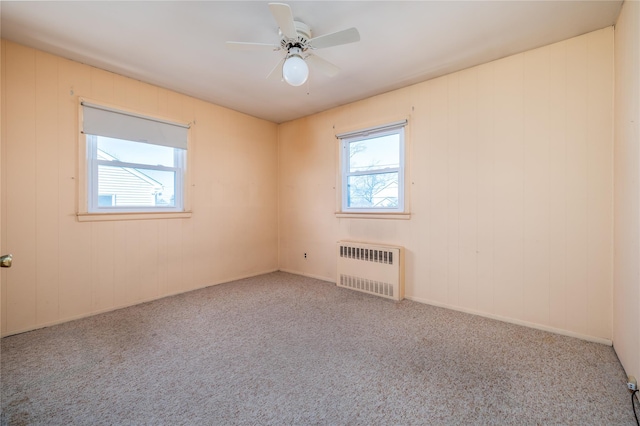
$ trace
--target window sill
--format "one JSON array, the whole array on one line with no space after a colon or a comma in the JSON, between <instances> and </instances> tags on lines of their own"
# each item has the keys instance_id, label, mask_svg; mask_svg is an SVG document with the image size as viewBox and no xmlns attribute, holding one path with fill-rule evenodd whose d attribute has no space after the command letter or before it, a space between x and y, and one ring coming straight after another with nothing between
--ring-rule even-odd
<instances>
[{"instance_id":1,"label":"window sill","mask_svg":"<svg viewBox=\"0 0 640 426\"><path fill-rule=\"evenodd\" d=\"M408 220L412 217L410 213L388 213L372 212L368 213L344 212L336 212L335 214L337 218L365 219L387 219L404 220Z\"/></svg>"},{"instance_id":2,"label":"window sill","mask_svg":"<svg viewBox=\"0 0 640 426\"><path fill-rule=\"evenodd\" d=\"M106 221L140 220L159 219L189 218L193 215L191 211L187 211L183 212L150 212L128 213L77 213L77 218L79 222Z\"/></svg>"}]
</instances>

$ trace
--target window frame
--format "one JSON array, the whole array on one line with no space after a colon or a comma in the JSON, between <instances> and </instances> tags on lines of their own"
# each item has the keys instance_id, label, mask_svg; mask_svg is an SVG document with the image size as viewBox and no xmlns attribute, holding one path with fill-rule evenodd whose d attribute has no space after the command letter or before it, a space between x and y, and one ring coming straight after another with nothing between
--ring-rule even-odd
<instances>
[{"instance_id":1,"label":"window frame","mask_svg":"<svg viewBox=\"0 0 640 426\"><path fill-rule=\"evenodd\" d=\"M350 214L363 214L367 216L383 214L390 214L395 215L407 213L406 190L405 186L406 172L406 133L407 119L384 125L339 134L335 135L340 141L340 171L341 203L339 213ZM398 207L352 207L348 206L349 198L349 189L348 182L350 176L362 176L379 174L398 173ZM349 171L350 163L349 147L351 143L365 141L398 133L399 167L374 169L354 172Z\"/></svg>"},{"instance_id":2,"label":"window frame","mask_svg":"<svg viewBox=\"0 0 640 426\"><path fill-rule=\"evenodd\" d=\"M190 200L192 155L190 155L193 122L188 123L184 121L155 115L78 96L78 117L79 121L78 132L78 171L77 178L71 177L77 181L76 216L79 222L96 221L112 221L125 220L189 218L192 216ZM177 188L182 190L182 205L171 207L156 207L134 206L128 208L103 206L97 209L93 207L91 198L93 194L89 191L95 191L94 205L98 205L97 178L97 142L94 148L90 147L89 137L94 135L84 134L83 104L119 113L162 123L174 124L186 128L187 135L186 147L183 151L181 160L182 176L176 175L176 199L177 197ZM151 169L155 167L145 164L107 161L109 166L116 166L123 165ZM90 169L94 151L96 155L94 165L96 170ZM122 140L128 139L118 138Z\"/></svg>"}]
</instances>

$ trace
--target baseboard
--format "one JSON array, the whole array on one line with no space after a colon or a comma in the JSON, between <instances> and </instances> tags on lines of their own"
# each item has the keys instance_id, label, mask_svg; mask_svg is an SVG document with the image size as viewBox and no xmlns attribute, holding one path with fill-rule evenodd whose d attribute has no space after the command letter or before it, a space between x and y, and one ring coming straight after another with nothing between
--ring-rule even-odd
<instances>
[{"instance_id":1,"label":"baseboard","mask_svg":"<svg viewBox=\"0 0 640 426\"><path fill-rule=\"evenodd\" d=\"M15 330L2 335L1 337L6 337L31 331L56 325L101 314L161 299L198 290L216 285L253 277L270 273L277 272L279 269L270 269L270 270L223 279L219 281L190 289L189 290L170 293L155 297L145 299L137 300L133 302L123 304L103 309L69 317L45 323L40 324L22 329Z\"/></svg>"},{"instance_id":2,"label":"baseboard","mask_svg":"<svg viewBox=\"0 0 640 426\"><path fill-rule=\"evenodd\" d=\"M279 269L279 271L288 273L296 275L306 276L307 277L316 279L336 284L336 281L333 279L325 277L312 274L304 273L304 272L287 269Z\"/></svg>"},{"instance_id":3,"label":"baseboard","mask_svg":"<svg viewBox=\"0 0 640 426\"><path fill-rule=\"evenodd\" d=\"M578 338L583 340L612 346L612 340L592 336L552 327L530 322L488 313L451 305L430 300L411 296L405 296L406 299L421 303L453 310L479 316L527 327L570 337Z\"/></svg>"}]
</instances>

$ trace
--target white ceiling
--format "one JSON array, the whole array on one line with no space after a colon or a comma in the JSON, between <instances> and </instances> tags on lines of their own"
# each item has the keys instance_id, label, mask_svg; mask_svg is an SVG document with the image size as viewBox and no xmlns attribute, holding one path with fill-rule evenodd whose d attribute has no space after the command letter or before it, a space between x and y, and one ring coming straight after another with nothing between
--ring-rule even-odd
<instances>
[{"instance_id":1,"label":"white ceiling","mask_svg":"<svg viewBox=\"0 0 640 426\"><path fill-rule=\"evenodd\" d=\"M339 66L343 71L331 78L311 69L308 85L292 87L281 81L265 78L282 56L283 52L227 50L225 41L279 43L277 27L266 2L240 1L156 1L0 2L2 38L164 87L277 123L284 122L493 60L613 25L621 7L622 0L592 1L289 1L294 17L310 26L314 37L355 26L360 31L361 42L316 51L317 55Z\"/></svg>"}]
</instances>

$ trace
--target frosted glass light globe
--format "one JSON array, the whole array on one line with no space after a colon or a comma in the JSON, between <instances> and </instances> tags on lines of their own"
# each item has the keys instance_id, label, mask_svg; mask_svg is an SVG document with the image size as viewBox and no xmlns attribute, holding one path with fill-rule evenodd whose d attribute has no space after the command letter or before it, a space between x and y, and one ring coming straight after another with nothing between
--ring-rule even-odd
<instances>
[{"instance_id":1,"label":"frosted glass light globe","mask_svg":"<svg viewBox=\"0 0 640 426\"><path fill-rule=\"evenodd\" d=\"M299 86L305 83L308 77L309 71L308 67L306 63L301 57L295 55L288 58L285 62L283 66L283 77L287 83L293 86Z\"/></svg>"}]
</instances>

